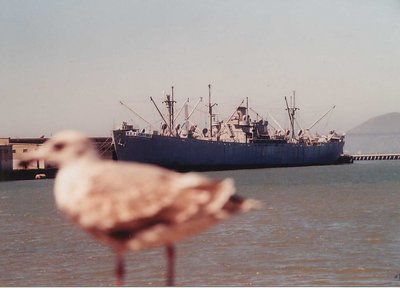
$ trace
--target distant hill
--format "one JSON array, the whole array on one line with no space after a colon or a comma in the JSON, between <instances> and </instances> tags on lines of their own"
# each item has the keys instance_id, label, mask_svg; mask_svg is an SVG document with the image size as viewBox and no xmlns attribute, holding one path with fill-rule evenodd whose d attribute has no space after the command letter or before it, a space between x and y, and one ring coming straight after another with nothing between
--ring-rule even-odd
<instances>
[{"instance_id":1,"label":"distant hill","mask_svg":"<svg viewBox=\"0 0 400 288\"><path fill-rule=\"evenodd\" d=\"M349 134L400 134L400 113L394 112L395 113L390 113L378 116L370 119L352 129L346 132Z\"/></svg>"}]
</instances>

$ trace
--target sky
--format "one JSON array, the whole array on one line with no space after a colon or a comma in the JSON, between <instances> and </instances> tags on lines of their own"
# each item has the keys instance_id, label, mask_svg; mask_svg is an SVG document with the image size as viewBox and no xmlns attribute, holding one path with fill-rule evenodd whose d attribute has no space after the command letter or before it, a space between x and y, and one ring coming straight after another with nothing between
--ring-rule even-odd
<instances>
[{"instance_id":1,"label":"sky","mask_svg":"<svg viewBox=\"0 0 400 288\"><path fill-rule=\"evenodd\" d=\"M78 129L92 136L108 136L123 120L145 127L145 123L120 104L120 99L149 122L156 123L160 118L148 97L152 96L161 110L164 93L169 94L173 85L177 110L188 97L192 106L203 96L199 111L207 111L208 84L212 85L212 101L218 103L214 110L220 120L226 120L245 97L249 97L249 106L263 116L271 115L283 125L287 125L284 97L290 97L296 90L296 104L299 108L298 120L301 127L307 127L334 105L335 109L314 128L318 132L336 131L345 132L374 116L392 112L400 112L400 0L251 0L193 0L135 1L69 0L13 1L0 0L0 124L0 137L31 137L50 136L63 129ZM201 127L206 124L204 113L195 112Z\"/></svg>"}]
</instances>

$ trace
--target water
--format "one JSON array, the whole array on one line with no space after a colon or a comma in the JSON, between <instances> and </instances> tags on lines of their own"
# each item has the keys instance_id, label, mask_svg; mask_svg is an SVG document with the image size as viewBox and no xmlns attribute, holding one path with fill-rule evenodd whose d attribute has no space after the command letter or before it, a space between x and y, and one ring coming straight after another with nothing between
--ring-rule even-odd
<instances>
[{"instance_id":1,"label":"water","mask_svg":"<svg viewBox=\"0 0 400 288\"><path fill-rule=\"evenodd\" d=\"M400 284L394 277L400 273L400 194L400 161L366 161L350 165L227 171L205 173L213 178L234 177L239 193L263 201L265 206L262 210L233 218L192 239L180 242L177 247L177 273L176 284L180 286L326 286L370 286L391 286ZM112 286L114 282L113 274L114 256L109 249L94 241L83 232L67 222L56 210L52 193L53 180L0 182L0 241L1 245L0 272L0 286ZM163 286L165 265L164 250L160 248L127 255L127 286Z\"/></svg>"}]
</instances>

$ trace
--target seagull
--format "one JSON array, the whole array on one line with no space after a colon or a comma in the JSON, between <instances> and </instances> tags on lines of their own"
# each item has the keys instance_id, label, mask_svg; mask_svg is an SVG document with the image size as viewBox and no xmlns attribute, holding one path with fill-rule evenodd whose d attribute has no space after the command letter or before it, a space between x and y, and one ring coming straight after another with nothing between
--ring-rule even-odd
<instances>
[{"instance_id":1,"label":"seagull","mask_svg":"<svg viewBox=\"0 0 400 288\"><path fill-rule=\"evenodd\" d=\"M122 285L125 273L124 257L126 252L164 246L166 250L167 264L166 285L174 286L174 278L175 242L195 235L221 220L229 218L233 214L259 208L261 203L252 199L245 199L235 194L235 187L232 179L228 178L220 181L210 179L198 173L180 173L149 164L121 162L101 159L91 140L82 133L74 130L66 130L56 134L36 150L29 152L22 161L21 165L43 159L49 164L59 168L55 181L54 190L56 205L68 219L97 239L111 247L116 255L115 277L117 286Z\"/></svg>"}]
</instances>

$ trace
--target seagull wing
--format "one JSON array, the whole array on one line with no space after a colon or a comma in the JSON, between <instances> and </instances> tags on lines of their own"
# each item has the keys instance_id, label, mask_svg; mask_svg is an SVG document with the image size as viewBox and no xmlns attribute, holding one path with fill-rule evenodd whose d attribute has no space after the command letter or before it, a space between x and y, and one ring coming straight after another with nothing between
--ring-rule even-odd
<instances>
[{"instance_id":1,"label":"seagull wing","mask_svg":"<svg viewBox=\"0 0 400 288\"><path fill-rule=\"evenodd\" d=\"M68 214L77 220L82 227L96 227L100 229L107 229L120 225L132 225L136 222L159 215L164 221L173 222L183 222L197 213L212 213L220 209L234 191L233 184L227 185L222 185L220 181L214 181L195 173L182 174L165 169L150 165L137 164L108 161L100 161L84 168L86 175L81 175L85 180L81 187L75 189L85 190L79 193L79 198L69 210Z\"/></svg>"},{"instance_id":2,"label":"seagull wing","mask_svg":"<svg viewBox=\"0 0 400 288\"><path fill-rule=\"evenodd\" d=\"M114 227L120 223L130 223L140 219L151 217L170 203L171 203L179 192L179 187L176 187L176 180L180 177L178 173L154 166L137 164L123 163L118 163L110 161L100 161L86 168L88 172L85 191L77 202L78 207L75 207L79 215L79 224L86 227L96 227L102 229L106 229Z\"/></svg>"}]
</instances>

